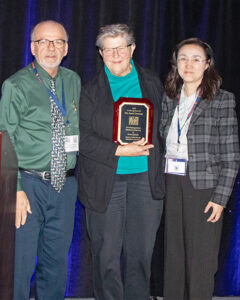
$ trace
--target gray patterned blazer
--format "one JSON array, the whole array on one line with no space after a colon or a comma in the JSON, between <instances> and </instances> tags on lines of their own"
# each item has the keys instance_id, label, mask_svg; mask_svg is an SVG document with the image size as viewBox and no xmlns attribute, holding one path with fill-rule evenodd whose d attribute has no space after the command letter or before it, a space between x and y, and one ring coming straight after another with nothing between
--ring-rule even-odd
<instances>
[{"instance_id":1,"label":"gray patterned blazer","mask_svg":"<svg viewBox=\"0 0 240 300\"><path fill-rule=\"evenodd\" d=\"M211 201L219 204L225 207L232 190L239 167L240 156L239 153L238 127L235 109L235 99L233 94L221 89L216 95L213 101L209 101L205 99L201 99L194 111L191 119L187 136L188 142L188 154L189 158L188 165L189 174L192 184L195 189L203 189L214 188L214 192ZM160 129L160 135L166 139L174 112L177 105L177 99L169 99L165 93L162 103L162 113Z\"/></svg>"}]
</instances>

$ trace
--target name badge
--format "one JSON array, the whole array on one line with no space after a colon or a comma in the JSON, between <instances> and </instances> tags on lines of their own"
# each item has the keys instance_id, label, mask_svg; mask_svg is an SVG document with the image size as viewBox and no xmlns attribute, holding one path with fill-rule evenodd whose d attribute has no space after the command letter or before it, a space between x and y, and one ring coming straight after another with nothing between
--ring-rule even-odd
<instances>
[{"instance_id":1,"label":"name badge","mask_svg":"<svg viewBox=\"0 0 240 300\"><path fill-rule=\"evenodd\" d=\"M65 136L65 151L68 152L72 152L79 151L79 136L77 135L68 135L70 136Z\"/></svg>"},{"instance_id":2,"label":"name badge","mask_svg":"<svg viewBox=\"0 0 240 300\"><path fill-rule=\"evenodd\" d=\"M177 175L184 176L186 175L187 164L187 160L185 159L170 158L166 158L165 173Z\"/></svg>"}]
</instances>

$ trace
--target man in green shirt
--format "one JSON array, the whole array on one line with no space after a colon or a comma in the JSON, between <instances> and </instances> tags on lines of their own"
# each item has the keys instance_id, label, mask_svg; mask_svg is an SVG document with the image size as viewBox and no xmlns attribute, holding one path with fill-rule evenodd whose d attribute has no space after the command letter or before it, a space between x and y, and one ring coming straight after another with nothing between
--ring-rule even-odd
<instances>
[{"instance_id":1,"label":"man in green shirt","mask_svg":"<svg viewBox=\"0 0 240 300\"><path fill-rule=\"evenodd\" d=\"M78 108L81 84L79 76L73 71L59 66L63 58L68 53L68 38L66 30L61 24L51 20L38 23L34 28L31 35L31 52L35 58L33 62L7 79L4 83L2 89L2 98L0 102L0 130L7 130L14 146L18 160L18 181L16 203L16 228L14 286L14 300L29 299L30 280L35 268L36 257L37 255L36 280L36 293L38 299L44 299L59 300L64 298L67 274L67 256L72 237L77 186L73 170L75 166L79 135L78 120Z\"/></svg>"}]
</instances>

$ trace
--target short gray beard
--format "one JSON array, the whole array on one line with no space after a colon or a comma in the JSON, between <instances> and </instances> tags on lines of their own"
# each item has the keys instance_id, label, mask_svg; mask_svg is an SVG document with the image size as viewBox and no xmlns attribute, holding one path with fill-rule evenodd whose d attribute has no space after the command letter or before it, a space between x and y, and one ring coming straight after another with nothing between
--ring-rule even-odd
<instances>
[{"instance_id":1,"label":"short gray beard","mask_svg":"<svg viewBox=\"0 0 240 300\"><path fill-rule=\"evenodd\" d=\"M41 65L45 68L49 69L53 69L57 67L62 63L60 62L61 63L57 62L53 64L49 65L44 62L42 62Z\"/></svg>"}]
</instances>

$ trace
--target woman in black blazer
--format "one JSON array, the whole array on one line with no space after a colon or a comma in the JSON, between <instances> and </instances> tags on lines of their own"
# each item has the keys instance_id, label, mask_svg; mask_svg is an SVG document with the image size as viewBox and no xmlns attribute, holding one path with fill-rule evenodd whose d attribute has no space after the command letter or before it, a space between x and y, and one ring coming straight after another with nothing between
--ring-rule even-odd
<instances>
[{"instance_id":1,"label":"woman in black blazer","mask_svg":"<svg viewBox=\"0 0 240 300\"><path fill-rule=\"evenodd\" d=\"M231 193L239 166L238 126L235 110L235 100L233 94L220 89L221 79L215 70L212 50L209 45L196 38L192 38L182 41L177 45L172 57L172 69L166 79L166 92L162 105L162 117L160 131L166 140L166 157L165 161L166 183L165 243L164 299L175 300L185 299L192 300L211 300L214 287L214 275L217 269L218 255L222 223L222 212Z\"/></svg>"},{"instance_id":2,"label":"woman in black blazer","mask_svg":"<svg viewBox=\"0 0 240 300\"><path fill-rule=\"evenodd\" d=\"M158 132L162 92L162 86L157 76L150 71L140 67L131 59L135 48L135 41L132 32L126 24L116 24L102 27L97 38L96 44L103 59L104 66L100 72L83 87L80 102L80 142L78 175L79 183L79 196L80 200L86 208L87 228L90 237L92 249L94 294L96 299L107 300L147 300L149 296L149 287L151 259L156 233L161 219L164 191L163 170L161 164L163 149ZM114 104L120 97L141 98L147 98L154 105L152 139L152 144L145 144L143 139L123 145L119 145L113 142L113 128Z\"/></svg>"}]
</instances>

